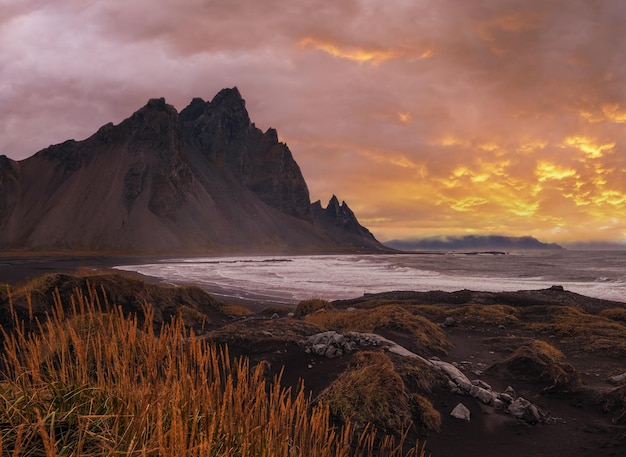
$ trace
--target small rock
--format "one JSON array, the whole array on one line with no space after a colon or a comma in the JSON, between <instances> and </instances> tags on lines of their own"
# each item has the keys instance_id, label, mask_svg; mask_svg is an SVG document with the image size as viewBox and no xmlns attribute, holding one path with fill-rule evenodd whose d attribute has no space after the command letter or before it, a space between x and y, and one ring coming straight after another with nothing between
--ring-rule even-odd
<instances>
[{"instance_id":1,"label":"small rock","mask_svg":"<svg viewBox=\"0 0 626 457\"><path fill-rule=\"evenodd\" d=\"M456 320L452 317L446 317L445 321L444 322L444 326L448 327L452 327L456 325Z\"/></svg>"},{"instance_id":2,"label":"small rock","mask_svg":"<svg viewBox=\"0 0 626 457\"><path fill-rule=\"evenodd\" d=\"M479 400L485 404L489 405L494 404L495 394L489 390L473 385L468 393L473 397Z\"/></svg>"},{"instance_id":3,"label":"small rock","mask_svg":"<svg viewBox=\"0 0 626 457\"><path fill-rule=\"evenodd\" d=\"M348 312L352 312L356 311L356 308L354 307L349 307L345 310Z\"/></svg>"},{"instance_id":4,"label":"small rock","mask_svg":"<svg viewBox=\"0 0 626 457\"><path fill-rule=\"evenodd\" d=\"M268 337L273 338L273 334L271 332L267 331L261 331L261 334Z\"/></svg>"},{"instance_id":5,"label":"small rock","mask_svg":"<svg viewBox=\"0 0 626 457\"><path fill-rule=\"evenodd\" d=\"M508 406L507 411L512 415L528 423L535 424L540 422L541 418L540 414L536 406L527 400L521 397L520 397L515 400Z\"/></svg>"},{"instance_id":6,"label":"small rock","mask_svg":"<svg viewBox=\"0 0 626 457\"><path fill-rule=\"evenodd\" d=\"M507 386L507 387L504 392L506 394L514 398L516 397L516 394L514 388L511 386Z\"/></svg>"},{"instance_id":7,"label":"small rock","mask_svg":"<svg viewBox=\"0 0 626 457\"><path fill-rule=\"evenodd\" d=\"M494 398L493 407L496 409L504 409L506 405L506 403L500 399L496 398L495 400Z\"/></svg>"},{"instance_id":8,"label":"small rock","mask_svg":"<svg viewBox=\"0 0 626 457\"><path fill-rule=\"evenodd\" d=\"M607 379L607 381L613 384L620 384L625 381L626 381L626 372L623 373L618 375L616 375L612 376Z\"/></svg>"},{"instance_id":9,"label":"small rock","mask_svg":"<svg viewBox=\"0 0 626 457\"><path fill-rule=\"evenodd\" d=\"M281 317L276 313L274 313L271 317L272 320L278 319Z\"/></svg>"},{"instance_id":10,"label":"small rock","mask_svg":"<svg viewBox=\"0 0 626 457\"><path fill-rule=\"evenodd\" d=\"M459 403L455 407L450 414L451 416L456 418L458 419L470 421L470 412L468 408L466 407L461 403Z\"/></svg>"},{"instance_id":11,"label":"small rock","mask_svg":"<svg viewBox=\"0 0 626 457\"><path fill-rule=\"evenodd\" d=\"M475 379L477 380L473 380L472 383L474 385L490 391L492 390L492 387L487 383L479 379Z\"/></svg>"},{"instance_id":12,"label":"small rock","mask_svg":"<svg viewBox=\"0 0 626 457\"><path fill-rule=\"evenodd\" d=\"M287 317L292 318L296 315L292 312L288 312L290 313L287 313Z\"/></svg>"},{"instance_id":13,"label":"small rock","mask_svg":"<svg viewBox=\"0 0 626 457\"><path fill-rule=\"evenodd\" d=\"M327 350L325 352L325 356L328 358L332 358L341 357L343 354L341 350L333 346L328 346Z\"/></svg>"},{"instance_id":14,"label":"small rock","mask_svg":"<svg viewBox=\"0 0 626 457\"><path fill-rule=\"evenodd\" d=\"M324 355L327 349L327 345L322 343L318 343L320 344L314 344L311 348L312 352L318 355Z\"/></svg>"}]
</instances>

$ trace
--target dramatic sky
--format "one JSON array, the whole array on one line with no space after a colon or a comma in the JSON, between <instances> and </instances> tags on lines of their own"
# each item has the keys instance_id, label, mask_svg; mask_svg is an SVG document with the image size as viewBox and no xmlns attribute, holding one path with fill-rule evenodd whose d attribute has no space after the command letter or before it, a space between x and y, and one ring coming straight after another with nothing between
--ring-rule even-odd
<instances>
[{"instance_id":1,"label":"dramatic sky","mask_svg":"<svg viewBox=\"0 0 626 457\"><path fill-rule=\"evenodd\" d=\"M154 97L164 97L180 111L196 96L209 100L222 88L238 86L252 119L261 130L274 127L289 146L308 184L312 199L326 203L333 193L346 202L380 240L441 235L489 234L532 235L544 241L626 241L626 0L307 0L0 0L0 153L20 160L51 144L87 137L108 121L118 123Z\"/></svg>"}]
</instances>

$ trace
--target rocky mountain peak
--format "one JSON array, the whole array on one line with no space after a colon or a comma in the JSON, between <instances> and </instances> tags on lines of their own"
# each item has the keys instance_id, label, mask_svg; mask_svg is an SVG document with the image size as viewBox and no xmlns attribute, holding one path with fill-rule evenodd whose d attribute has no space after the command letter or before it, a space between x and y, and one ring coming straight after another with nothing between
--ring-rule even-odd
<instances>
[{"instance_id":1,"label":"rocky mountain peak","mask_svg":"<svg viewBox=\"0 0 626 457\"><path fill-rule=\"evenodd\" d=\"M315 223L323 227L335 235L337 239L343 243L348 243L360 248L369 249L381 249L381 246L369 230L361 225L358 221L354 213L344 201L340 204L337 197L333 194L325 210L322 206L319 200L315 202L311 205L311 209Z\"/></svg>"},{"instance_id":2,"label":"rocky mountain peak","mask_svg":"<svg viewBox=\"0 0 626 457\"><path fill-rule=\"evenodd\" d=\"M221 91L209 102L197 97L180 113L162 98L154 98L118 125L106 124L85 141L70 141L50 147L21 162L12 163L0 157L0 246L28 249L41 247L119 251L136 250L174 252L178 249L280 249L384 249L358 222L349 208L334 197L326 210L311 206L308 189L299 167L286 144L279 142L278 132L273 128L262 131L251 122L239 90L235 87Z\"/></svg>"}]
</instances>

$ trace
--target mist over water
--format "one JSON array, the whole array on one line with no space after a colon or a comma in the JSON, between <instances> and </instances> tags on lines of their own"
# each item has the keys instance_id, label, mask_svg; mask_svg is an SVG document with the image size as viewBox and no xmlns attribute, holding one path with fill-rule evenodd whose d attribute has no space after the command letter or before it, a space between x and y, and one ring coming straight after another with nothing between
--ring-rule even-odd
<instances>
[{"instance_id":1,"label":"mist over water","mask_svg":"<svg viewBox=\"0 0 626 457\"><path fill-rule=\"evenodd\" d=\"M452 291L464 289L487 291L508 291L542 289L561 284L566 290L593 297L626 302L626 251L520 251L501 255L481 253L430 253L391 255L249 256L168 259L155 263L139 265L123 265L116 268L156 277L173 284L193 284L219 296L284 304L292 304L304 299L319 298L330 300L359 297L364 294L398 290L426 291L433 290Z\"/></svg>"}]
</instances>

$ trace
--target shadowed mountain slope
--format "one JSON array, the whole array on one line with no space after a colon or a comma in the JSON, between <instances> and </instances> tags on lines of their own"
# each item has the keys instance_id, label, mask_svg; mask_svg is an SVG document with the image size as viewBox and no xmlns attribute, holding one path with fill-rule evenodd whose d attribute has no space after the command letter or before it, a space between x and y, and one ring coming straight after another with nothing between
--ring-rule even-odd
<instances>
[{"instance_id":1,"label":"shadowed mountain slope","mask_svg":"<svg viewBox=\"0 0 626 457\"><path fill-rule=\"evenodd\" d=\"M363 249L386 250L358 222L347 206L341 217L351 216L349 223L327 221L333 211L322 209L323 223L317 222L312 210L307 185L287 145L278 141L277 133L273 128L263 132L251 123L239 90L223 89L209 103L197 98L179 113L163 99L154 99L118 125L107 124L85 141L70 140L47 148L27 159L17 162L0 155L0 245L3 249L175 253L197 251L292 251L313 252ZM317 203L312 207L317 215L321 207Z\"/></svg>"}]
</instances>

